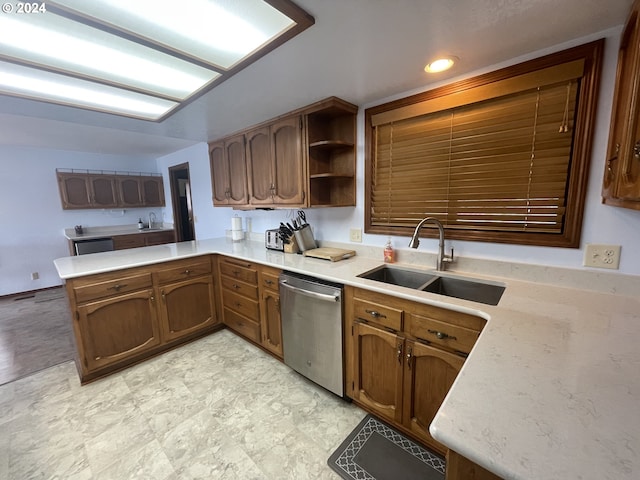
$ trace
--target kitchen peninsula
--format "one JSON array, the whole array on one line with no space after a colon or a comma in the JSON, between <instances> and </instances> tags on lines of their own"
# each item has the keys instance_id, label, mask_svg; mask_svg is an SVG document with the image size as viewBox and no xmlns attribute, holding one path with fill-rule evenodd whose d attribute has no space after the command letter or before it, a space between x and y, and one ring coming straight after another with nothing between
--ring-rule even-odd
<instances>
[{"instance_id":1,"label":"kitchen peninsula","mask_svg":"<svg viewBox=\"0 0 640 480\"><path fill-rule=\"evenodd\" d=\"M261 242L235 242L222 238L56 259L55 264L61 279L70 280L135 268L176 263L204 263L212 256L220 255L309 275L382 294L478 316L488 321L431 426L432 435L451 449L505 479L578 478L627 479L638 478L640 459L636 453L640 447L640 379L636 373L640 358L636 344L640 334L640 300L634 296L557 286L542 282L485 275L472 272L473 277L505 282L506 289L498 305L490 306L359 278L359 274L381 265L380 259L362 255L335 263L267 250ZM620 276L619 283L630 292L639 290L639 278ZM563 269L553 269L545 275L568 279L577 272ZM609 278L590 272L578 272L593 281ZM519 265L512 271L526 271L527 266ZM423 262L426 271L433 264ZM212 322L211 331L218 327Z\"/></svg>"}]
</instances>

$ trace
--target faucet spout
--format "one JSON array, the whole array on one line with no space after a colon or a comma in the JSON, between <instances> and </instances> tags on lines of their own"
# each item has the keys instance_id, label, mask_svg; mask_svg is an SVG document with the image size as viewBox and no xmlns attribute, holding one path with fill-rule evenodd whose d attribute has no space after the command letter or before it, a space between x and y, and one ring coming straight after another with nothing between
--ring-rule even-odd
<instances>
[{"instance_id":1,"label":"faucet spout","mask_svg":"<svg viewBox=\"0 0 640 480\"><path fill-rule=\"evenodd\" d=\"M156 221L156 216L154 212L150 212L149 214L148 227L150 229L154 228Z\"/></svg>"},{"instance_id":2,"label":"faucet spout","mask_svg":"<svg viewBox=\"0 0 640 480\"><path fill-rule=\"evenodd\" d=\"M429 223L434 223L438 229L439 233L439 246L437 258L436 269L437 271L441 271L445 269L445 263L449 262L453 262L453 248L450 256L444 253L444 228L441 222L437 219L433 217L426 217L418 223L408 246L411 248L417 249L419 245L419 233L424 224Z\"/></svg>"}]
</instances>

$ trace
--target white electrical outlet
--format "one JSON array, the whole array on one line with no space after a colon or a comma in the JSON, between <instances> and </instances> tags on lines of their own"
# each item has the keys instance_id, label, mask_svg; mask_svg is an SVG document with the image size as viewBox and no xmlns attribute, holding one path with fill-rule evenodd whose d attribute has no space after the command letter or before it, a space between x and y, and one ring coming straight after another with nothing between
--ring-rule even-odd
<instances>
[{"instance_id":1,"label":"white electrical outlet","mask_svg":"<svg viewBox=\"0 0 640 480\"><path fill-rule=\"evenodd\" d=\"M362 241L362 230L358 228L351 228L350 231L350 241L352 242L356 242L361 243Z\"/></svg>"},{"instance_id":2,"label":"white electrical outlet","mask_svg":"<svg viewBox=\"0 0 640 480\"><path fill-rule=\"evenodd\" d=\"M591 267L611 269L618 269L620 260L621 246L617 245L589 244L586 244L583 265Z\"/></svg>"},{"instance_id":3,"label":"white electrical outlet","mask_svg":"<svg viewBox=\"0 0 640 480\"><path fill-rule=\"evenodd\" d=\"M39 278L39 273L37 272L33 272L31 275L31 279L34 280L38 280Z\"/></svg>"}]
</instances>

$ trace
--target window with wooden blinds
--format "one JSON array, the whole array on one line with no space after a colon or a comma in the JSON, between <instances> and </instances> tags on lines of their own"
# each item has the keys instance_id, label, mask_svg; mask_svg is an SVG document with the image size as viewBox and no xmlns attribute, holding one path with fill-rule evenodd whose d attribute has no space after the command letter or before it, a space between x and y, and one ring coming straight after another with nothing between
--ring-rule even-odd
<instances>
[{"instance_id":1,"label":"window with wooden blinds","mask_svg":"<svg viewBox=\"0 0 640 480\"><path fill-rule=\"evenodd\" d=\"M433 91L367 110L366 209L366 232L410 235L420 219L429 216L437 217L445 226L448 238L555 246L578 247L588 166L602 41L591 44L513 67L445 88L448 93Z\"/></svg>"}]
</instances>

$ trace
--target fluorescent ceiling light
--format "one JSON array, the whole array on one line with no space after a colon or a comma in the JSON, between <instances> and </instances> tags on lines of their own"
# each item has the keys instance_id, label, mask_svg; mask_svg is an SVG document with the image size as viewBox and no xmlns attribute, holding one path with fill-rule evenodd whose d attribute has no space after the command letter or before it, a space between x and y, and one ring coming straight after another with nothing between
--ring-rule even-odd
<instances>
[{"instance_id":1,"label":"fluorescent ceiling light","mask_svg":"<svg viewBox=\"0 0 640 480\"><path fill-rule=\"evenodd\" d=\"M269 40L281 34L295 24L292 19L262 0L189 0L169 1L147 0L57 0L52 3L69 9L137 34L143 37L213 65L228 69Z\"/></svg>"},{"instance_id":2,"label":"fluorescent ceiling light","mask_svg":"<svg viewBox=\"0 0 640 480\"><path fill-rule=\"evenodd\" d=\"M152 120L158 119L178 103L117 88L44 71L40 71L10 63L0 62L0 70L2 74L0 82L0 93L80 107Z\"/></svg>"},{"instance_id":3,"label":"fluorescent ceiling light","mask_svg":"<svg viewBox=\"0 0 640 480\"><path fill-rule=\"evenodd\" d=\"M219 73L182 60L63 17L38 15L0 15L0 44L3 54L7 57L92 78L96 78L161 96L182 100L217 77Z\"/></svg>"},{"instance_id":4,"label":"fluorescent ceiling light","mask_svg":"<svg viewBox=\"0 0 640 480\"><path fill-rule=\"evenodd\" d=\"M46 13L23 15L0 15L0 61L0 86L0 93L158 121L176 110L179 106L214 87L277 46L313 24L311 17L288 0L211 0L51 0L46 2Z\"/></svg>"}]
</instances>

